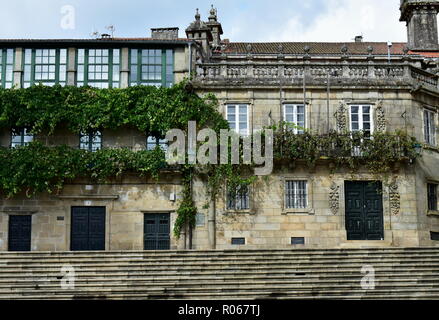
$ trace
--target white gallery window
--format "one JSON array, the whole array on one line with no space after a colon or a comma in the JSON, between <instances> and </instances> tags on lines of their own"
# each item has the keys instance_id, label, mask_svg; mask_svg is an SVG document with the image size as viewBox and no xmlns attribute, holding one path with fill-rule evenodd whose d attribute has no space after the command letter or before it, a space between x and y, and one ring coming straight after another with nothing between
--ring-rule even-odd
<instances>
[{"instance_id":1,"label":"white gallery window","mask_svg":"<svg viewBox=\"0 0 439 320\"><path fill-rule=\"evenodd\" d=\"M285 209L306 209L308 206L308 185L307 181L303 180L286 180L285 183Z\"/></svg>"},{"instance_id":2,"label":"white gallery window","mask_svg":"<svg viewBox=\"0 0 439 320\"><path fill-rule=\"evenodd\" d=\"M240 105L227 105L227 118L230 128L239 134L244 135L249 135L249 124L248 105L238 104Z\"/></svg>"},{"instance_id":3,"label":"white gallery window","mask_svg":"<svg viewBox=\"0 0 439 320\"><path fill-rule=\"evenodd\" d=\"M350 128L352 132L359 131L363 131L366 137L373 134L372 105L350 105Z\"/></svg>"},{"instance_id":4,"label":"white gallery window","mask_svg":"<svg viewBox=\"0 0 439 320\"><path fill-rule=\"evenodd\" d=\"M27 128L12 128L11 133L11 148L15 148L23 146L27 146L28 144L34 140L34 135L29 132L31 131Z\"/></svg>"},{"instance_id":5,"label":"white gallery window","mask_svg":"<svg viewBox=\"0 0 439 320\"><path fill-rule=\"evenodd\" d=\"M435 116L435 112L434 112L430 110L424 109L424 134L425 142L430 145L436 145L436 135Z\"/></svg>"},{"instance_id":6,"label":"white gallery window","mask_svg":"<svg viewBox=\"0 0 439 320\"><path fill-rule=\"evenodd\" d=\"M306 127L305 105L285 104L284 105L284 121L295 125L291 128L295 134L303 134Z\"/></svg>"}]
</instances>

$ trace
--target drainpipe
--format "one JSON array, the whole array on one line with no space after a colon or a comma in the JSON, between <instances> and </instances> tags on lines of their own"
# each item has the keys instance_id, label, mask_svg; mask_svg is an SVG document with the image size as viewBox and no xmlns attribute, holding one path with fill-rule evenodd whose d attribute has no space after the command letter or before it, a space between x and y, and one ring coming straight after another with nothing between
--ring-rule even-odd
<instances>
[{"instance_id":1,"label":"drainpipe","mask_svg":"<svg viewBox=\"0 0 439 320\"><path fill-rule=\"evenodd\" d=\"M188 67L189 73L189 78L191 78L192 68L192 42L190 42L188 43L189 53L189 69Z\"/></svg>"},{"instance_id":2,"label":"drainpipe","mask_svg":"<svg viewBox=\"0 0 439 320\"><path fill-rule=\"evenodd\" d=\"M212 195L210 199L208 217L208 235L209 245L212 250L216 249L216 228L215 223L216 225L216 219L215 196Z\"/></svg>"}]
</instances>

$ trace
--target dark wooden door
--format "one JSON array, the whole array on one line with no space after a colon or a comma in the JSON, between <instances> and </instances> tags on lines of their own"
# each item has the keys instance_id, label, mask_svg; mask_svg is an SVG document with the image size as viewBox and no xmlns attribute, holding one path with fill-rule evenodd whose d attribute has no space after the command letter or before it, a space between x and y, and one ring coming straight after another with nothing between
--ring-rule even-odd
<instances>
[{"instance_id":1,"label":"dark wooden door","mask_svg":"<svg viewBox=\"0 0 439 320\"><path fill-rule=\"evenodd\" d=\"M355 181L347 181L345 184L345 197L346 219L347 240L384 240L383 204L382 195L382 186L381 182Z\"/></svg>"},{"instance_id":2,"label":"dark wooden door","mask_svg":"<svg viewBox=\"0 0 439 320\"><path fill-rule=\"evenodd\" d=\"M105 250L105 207L72 207L71 226L71 251Z\"/></svg>"},{"instance_id":3,"label":"dark wooden door","mask_svg":"<svg viewBox=\"0 0 439 320\"><path fill-rule=\"evenodd\" d=\"M8 243L8 251L31 251L31 237L32 215L10 215L9 218Z\"/></svg>"},{"instance_id":4,"label":"dark wooden door","mask_svg":"<svg viewBox=\"0 0 439 320\"><path fill-rule=\"evenodd\" d=\"M170 213L160 214L153 214L147 213L144 217L144 250L170 250Z\"/></svg>"}]
</instances>

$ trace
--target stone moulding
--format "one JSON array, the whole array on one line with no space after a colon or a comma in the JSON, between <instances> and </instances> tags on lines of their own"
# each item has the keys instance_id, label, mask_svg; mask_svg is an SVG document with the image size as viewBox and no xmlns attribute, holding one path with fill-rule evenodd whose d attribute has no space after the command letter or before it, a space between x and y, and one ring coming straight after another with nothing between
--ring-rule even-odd
<instances>
[{"instance_id":1,"label":"stone moulding","mask_svg":"<svg viewBox=\"0 0 439 320\"><path fill-rule=\"evenodd\" d=\"M329 206L331 211L334 215L338 214L340 206L340 186L338 186L334 182L330 188L329 199Z\"/></svg>"},{"instance_id":2,"label":"stone moulding","mask_svg":"<svg viewBox=\"0 0 439 320\"><path fill-rule=\"evenodd\" d=\"M376 109L376 127L377 131L381 132L385 132L387 128L387 123L383 106L383 102L384 101L380 100L377 102Z\"/></svg>"},{"instance_id":3,"label":"stone moulding","mask_svg":"<svg viewBox=\"0 0 439 320\"><path fill-rule=\"evenodd\" d=\"M393 215L395 215L399 214L400 210L400 196L398 186L396 183L394 183L389 186L389 196L390 206L390 210Z\"/></svg>"},{"instance_id":4,"label":"stone moulding","mask_svg":"<svg viewBox=\"0 0 439 320\"><path fill-rule=\"evenodd\" d=\"M346 103L343 101L341 101L337 110L334 115L336 120L337 128L339 132L344 132L348 131L347 120L347 114L346 116L347 108Z\"/></svg>"},{"instance_id":5,"label":"stone moulding","mask_svg":"<svg viewBox=\"0 0 439 320\"><path fill-rule=\"evenodd\" d=\"M63 196L58 196L59 199L64 200L115 200L119 199L119 195L65 195Z\"/></svg>"}]
</instances>

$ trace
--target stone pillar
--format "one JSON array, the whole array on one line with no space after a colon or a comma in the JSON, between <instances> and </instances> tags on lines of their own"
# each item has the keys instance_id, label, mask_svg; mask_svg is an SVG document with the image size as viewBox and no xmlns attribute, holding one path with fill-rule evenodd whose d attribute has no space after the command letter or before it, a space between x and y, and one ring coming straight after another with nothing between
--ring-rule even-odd
<instances>
[{"instance_id":1,"label":"stone pillar","mask_svg":"<svg viewBox=\"0 0 439 320\"><path fill-rule=\"evenodd\" d=\"M125 88L129 87L130 72L129 65L129 49L127 48L122 48L121 51L121 59L120 82L120 86L121 88Z\"/></svg>"},{"instance_id":2,"label":"stone pillar","mask_svg":"<svg viewBox=\"0 0 439 320\"><path fill-rule=\"evenodd\" d=\"M15 60L13 70L13 87L17 88L21 88L22 86L23 65L23 48L16 48L15 51Z\"/></svg>"},{"instance_id":3,"label":"stone pillar","mask_svg":"<svg viewBox=\"0 0 439 320\"><path fill-rule=\"evenodd\" d=\"M68 56L67 75L67 85L70 86L75 86L76 84L76 72L77 74L76 65L76 48L68 48Z\"/></svg>"}]
</instances>

